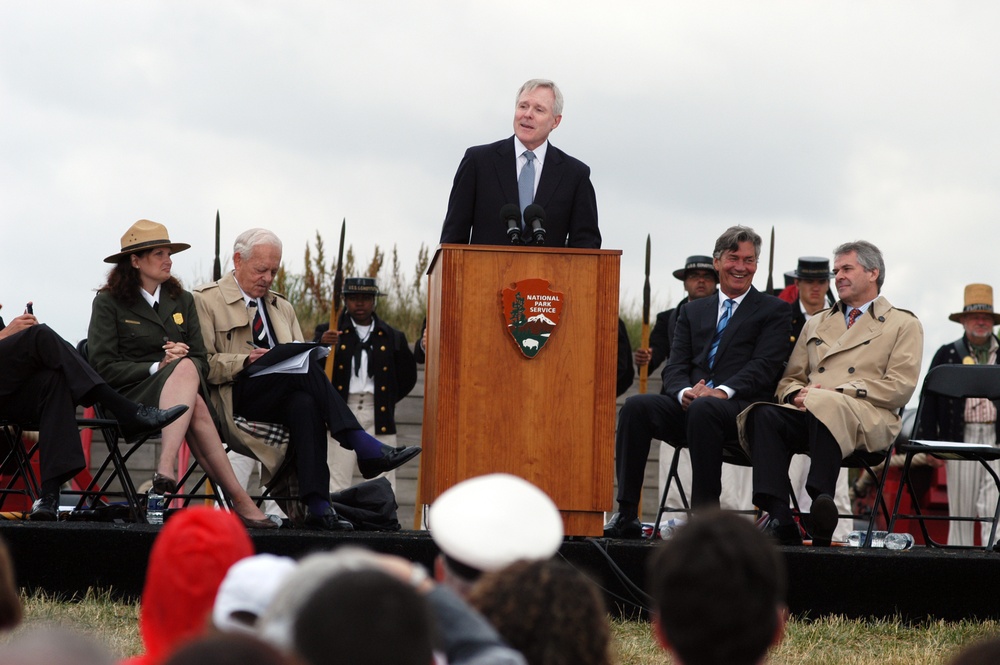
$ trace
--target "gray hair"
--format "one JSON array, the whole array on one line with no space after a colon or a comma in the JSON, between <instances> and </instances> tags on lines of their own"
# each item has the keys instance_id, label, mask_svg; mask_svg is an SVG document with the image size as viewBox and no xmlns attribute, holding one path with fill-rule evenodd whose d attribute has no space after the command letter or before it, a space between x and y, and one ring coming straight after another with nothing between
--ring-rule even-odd
<instances>
[{"instance_id":1,"label":"gray hair","mask_svg":"<svg viewBox=\"0 0 1000 665\"><path fill-rule=\"evenodd\" d=\"M759 258L762 245L762 239L752 228L740 225L729 227L717 240L713 254L713 258L720 259L723 253L727 251L738 251L740 243L747 242L753 242L755 253L755 257Z\"/></svg>"},{"instance_id":2,"label":"gray hair","mask_svg":"<svg viewBox=\"0 0 1000 665\"><path fill-rule=\"evenodd\" d=\"M311 554L301 560L295 570L287 576L257 624L260 638L278 648L287 651L293 647L293 626L300 610L309 600L314 592L326 581L342 573L364 570L384 570L375 553L357 546L342 546L335 551Z\"/></svg>"},{"instance_id":3,"label":"gray hair","mask_svg":"<svg viewBox=\"0 0 1000 665\"><path fill-rule=\"evenodd\" d=\"M882 253L875 245L866 241L860 240L858 241L843 243L834 250L834 258L852 252L856 253L858 262L866 272L870 272L874 269L877 269L879 273L876 282L878 291L880 292L885 279L885 265Z\"/></svg>"},{"instance_id":4,"label":"gray hair","mask_svg":"<svg viewBox=\"0 0 1000 665\"><path fill-rule=\"evenodd\" d=\"M240 234L236 239L234 243L233 254L240 254L243 258L247 258L253 254L254 247L262 246L271 246L275 247L280 251L282 248L281 240L272 232L266 229L260 228L252 228Z\"/></svg>"},{"instance_id":5,"label":"gray hair","mask_svg":"<svg viewBox=\"0 0 1000 665\"><path fill-rule=\"evenodd\" d=\"M552 111L554 116L561 116L564 104L564 98L559 88L553 81L545 79L532 79L525 82L518 91L515 100L515 107L524 93L533 91L538 88L549 88L552 92L554 96L554 103Z\"/></svg>"}]
</instances>

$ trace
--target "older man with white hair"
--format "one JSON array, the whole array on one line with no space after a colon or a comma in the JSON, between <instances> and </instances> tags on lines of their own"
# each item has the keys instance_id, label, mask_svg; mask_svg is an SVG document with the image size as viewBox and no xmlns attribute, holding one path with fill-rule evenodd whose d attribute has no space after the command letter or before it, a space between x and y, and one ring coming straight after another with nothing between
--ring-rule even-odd
<instances>
[{"instance_id":1,"label":"older man with white hair","mask_svg":"<svg viewBox=\"0 0 1000 665\"><path fill-rule=\"evenodd\" d=\"M277 347L304 339L294 308L284 297L270 289L281 265L282 243L273 232L258 228L242 232L235 240L233 254L234 270L215 282L196 288L194 294L209 361L209 376L214 406L222 415L228 443L242 447L270 468L277 468L284 455L235 424L238 416L250 422L276 423L287 427L305 516L297 521L307 528L335 531L352 530L352 524L338 516L330 502L327 457L327 432L344 447L355 452L362 475L369 479L406 463L420 452L420 447L394 448L383 444L365 432L316 362L308 362L301 373L253 371L266 364Z\"/></svg>"}]
</instances>

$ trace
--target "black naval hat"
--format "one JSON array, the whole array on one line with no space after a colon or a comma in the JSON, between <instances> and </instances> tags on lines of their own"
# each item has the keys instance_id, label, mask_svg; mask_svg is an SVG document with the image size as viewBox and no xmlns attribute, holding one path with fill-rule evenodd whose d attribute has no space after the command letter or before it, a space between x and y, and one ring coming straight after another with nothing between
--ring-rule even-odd
<instances>
[{"instance_id":1,"label":"black naval hat","mask_svg":"<svg viewBox=\"0 0 1000 665\"><path fill-rule=\"evenodd\" d=\"M343 295L371 295L376 296L381 295L375 279L368 277L349 277L344 279Z\"/></svg>"},{"instance_id":2,"label":"black naval hat","mask_svg":"<svg viewBox=\"0 0 1000 665\"><path fill-rule=\"evenodd\" d=\"M825 280L829 280L832 276L829 259L820 257L799 257L797 268L793 271L786 272L784 276L794 279Z\"/></svg>"},{"instance_id":3,"label":"black naval hat","mask_svg":"<svg viewBox=\"0 0 1000 665\"><path fill-rule=\"evenodd\" d=\"M693 255L688 257L683 268L673 271L673 276L682 281L686 278L686 274L688 270L694 270L698 269L711 271L718 283L718 274L714 267L712 256L698 255Z\"/></svg>"}]
</instances>

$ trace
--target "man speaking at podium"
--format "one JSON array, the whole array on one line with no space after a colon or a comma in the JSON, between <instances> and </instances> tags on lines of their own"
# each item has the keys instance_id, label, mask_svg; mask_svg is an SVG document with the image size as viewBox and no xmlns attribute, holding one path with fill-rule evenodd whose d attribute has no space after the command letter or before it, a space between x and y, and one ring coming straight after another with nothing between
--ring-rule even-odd
<instances>
[{"instance_id":1,"label":"man speaking at podium","mask_svg":"<svg viewBox=\"0 0 1000 665\"><path fill-rule=\"evenodd\" d=\"M523 85L517 95L513 125L515 136L490 144L467 149L456 174L440 239L441 243L506 245L519 244L599 249L601 245L595 192L590 180L590 168L549 143L548 135L560 124L564 97L553 81L532 78Z\"/></svg>"}]
</instances>

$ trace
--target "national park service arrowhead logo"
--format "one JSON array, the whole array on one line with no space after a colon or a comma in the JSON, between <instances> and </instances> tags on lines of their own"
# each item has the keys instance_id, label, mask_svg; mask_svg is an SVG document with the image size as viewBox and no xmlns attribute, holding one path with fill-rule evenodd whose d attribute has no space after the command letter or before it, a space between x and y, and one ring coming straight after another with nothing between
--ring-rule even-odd
<instances>
[{"instance_id":1,"label":"national park service arrowhead logo","mask_svg":"<svg viewBox=\"0 0 1000 665\"><path fill-rule=\"evenodd\" d=\"M518 348L528 359L534 358L548 341L559 323L563 305L564 294L549 289L549 281L541 279L527 279L515 283L509 288L504 288L502 292L502 309L507 329Z\"/></svg>"}]
</instances>

